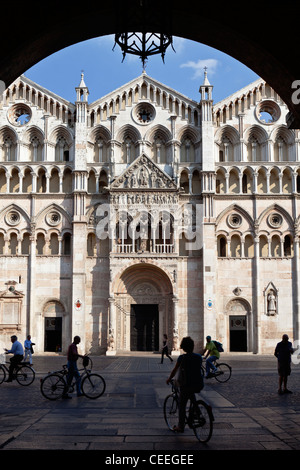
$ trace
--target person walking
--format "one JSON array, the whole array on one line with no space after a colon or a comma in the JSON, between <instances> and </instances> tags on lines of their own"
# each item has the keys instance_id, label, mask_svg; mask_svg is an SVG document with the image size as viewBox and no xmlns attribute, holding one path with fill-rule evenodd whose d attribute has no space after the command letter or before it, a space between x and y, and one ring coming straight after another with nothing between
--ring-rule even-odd
<instances>
[{"instance_id":1,"label":"person walking","mask_svg":"<svg viewBox=\"0 0 300 470\"><path fill-rule=\"evenodd\" d=\"M18 341L18 339L16 335L12 335L11 338L12 346L10 350L6 349L5 348L5 353L8 354L13 354L13 356L10 360L9 372L9 376L6 382L12 382L13 378L13 372L16 367L23 359L24 352L22 344Z\"/></svg>"},{"instance_id":2,"label":"person walking","mask_svg":"<svg viewBox=\"0 0 300 470\"><path fill-rule=\"evenodd\" d=\"M24 361L28 360L27 359L28 356L29 358L29 362L31 366L33 365L32 363L33 345L35 345L35 343L32 343L30 334L29 336L28 334L26 341L25 339L24 344L24 348L25 352Z\"/></svg>"},{"instance_id":3,"label":"person walking","mask_svg":"<svg viewBox=\"0 0 300 470\"><path fill-rule=\"evenodd\" d=\"M178 425L173 428L174 432L184 432L185 423L186 407L188 399L195 399L195 393L199 393L203 387L203 379L201 370L202 360L201 355L193 352L194 348L194 340L190 337L184 337L181 342L180 348L186 353L179 356L176 363L166 382L168 385L172 379L176 374L179 368L180 367L184 367L185 374L185 384L180 386L179 403L179 418Z\"/></svg>"},{"instance_id":4,"label":"person walking","mask_svg":"<svg viewBox=\"0 0 300 470\"><path fill-rule=\"evenodd\" d=\"M79 357L83 358L85 356L78 354L78 350L77 346L81 340L79 336L74 336L73 343L69 346L67 356L68 361L67 364L68 371L67 378L67 384L69 389L72 382L73 377L77 378L76 379L76 384L77 396L79 397L83 395L81 392L81 377L77 365L77 361ZM63 398L71 398L67 392L63 394Z\"/></svg>"},{"instance_id":5,"label":"person walking","mask_svg":"<svg viewBox=\"0 0 300 470\"><path fill-rule=\"evenodd\" d=\"M169 358L172 363L173 361L173 360L169 354L168 349L168 342L167 344L168 339L166 334L164 334L163 337L163 345L161 357L161 363L163 363L164 357L164 355Z\"/></svg>"},{"instance_id":6,"label":"person walking","mask_svg":"<svg viewBox=\"0 0 300 470\"><path fill-rule=\"evenodd\" d=\"M220 358L220 353L217 348L215 344L211 339L211 335L206 337L207 342L205 348L203 352L204 357L206 360L206 376L204 377L208 378L211 377L212 373L217 372L217 368L214 366L213 362L218 359ZM213 370L211 374L210 370Z\"/></svg>"},{"instance_id":7,"label":"person walking","mask_svg":"<svg viewBox=\"0 0 300 470\"><path fill-rule=\"evenodd\" d=\"M291 373L291 356L293 353L292 343L290 342L287 334L283 334L281 342L277 343L275 349L274 354L277 358L278 362L278 367L279 383L278 394L293 393L287 389L287 385L288 377Z\"/></svg>"}]
</instances>

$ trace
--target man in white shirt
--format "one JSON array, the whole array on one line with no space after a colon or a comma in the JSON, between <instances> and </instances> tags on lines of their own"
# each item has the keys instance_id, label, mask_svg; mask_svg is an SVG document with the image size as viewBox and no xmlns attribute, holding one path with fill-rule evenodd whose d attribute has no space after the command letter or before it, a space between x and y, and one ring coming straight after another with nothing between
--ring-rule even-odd
<instances>
[{"instance_id":1,"label":"man in white shirt","mask_svg":"<svg viewBox=\"0 0 300 470\"><path fill-rule=\"evenodd\" d=\"M23 360L23 356L24 352L22 344L19 342L17 336L13 335L11 338L12 346L10 350L6 349L5 350L6 354L13 354L13 356L10 360L9 373L9 377L7 381L7 382L11 382L13 379L13 372L16 366Z\"/></svg>"}]
</instances>

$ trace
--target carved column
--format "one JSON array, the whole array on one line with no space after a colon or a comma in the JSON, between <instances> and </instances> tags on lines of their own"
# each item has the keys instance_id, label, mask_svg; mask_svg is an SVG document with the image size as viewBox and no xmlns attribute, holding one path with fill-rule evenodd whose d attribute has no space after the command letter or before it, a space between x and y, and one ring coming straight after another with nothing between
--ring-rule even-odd
<instances>
[{"instance_id":1,"label":"carved column","mask_svg":"<svg viewBox=\"0 0 300 470\"><path fill-rule=\"evenodd\" d=\"M111 297L107 300L109 300L109 320L108 337L108 341L106 355L115 355L116 353L116 310L115 301L114 297Z\"/></svg>"},{"instance_id":2,"label":"carved column","mask_svg":"<svg viewBox=\"0 0 300 470\"><path fill-rule=\"evenodd\" d=\"M179 300L177 296L174 296L173 299L174 312L173 315L173 348L172 346L173 351L179 351L180 347L179 341L178 324L178 300Z\"/></svg>"}]
</instances>

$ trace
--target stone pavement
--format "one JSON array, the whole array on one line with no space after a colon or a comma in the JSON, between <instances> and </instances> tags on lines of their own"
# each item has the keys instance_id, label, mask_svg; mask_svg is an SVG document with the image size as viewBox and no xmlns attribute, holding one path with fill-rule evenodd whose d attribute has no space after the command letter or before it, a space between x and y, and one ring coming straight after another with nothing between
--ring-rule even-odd
<instances>
[{"instance_id":1,"label":"stone pavement","mask_svg":"<svg viewBox=\"0 0 300 470\"><path fill-rule=\"evenodd\" d=\"M0 450L101 450L107 453L115 452L120 455L121 451L180 452L192 452L208 450L300 450L300 392L299 388L300 366L293 365L288 385L294 394L278 396L277 391L277 372L275 356L259 356L246 354L223 354L221 359L234 367L230 382L221 385L214 379L208 379L201 395L212 405L215 418L213 436L207 445L197 442L191 430L179 435L168 430L163 419L163 402L170 389L165 382L173 365L167 359L161 365L159 354L146 354L110 357L103 356L93 357L93 369L104 377L107 385L105 394L97 400L90 400L84 397L52 402L44 398L40 392L40 379L49 371L58 369L67 361L61 356L34 356L34 367L37 374L34 383L28 387L23 387L14 382L0 384Z\"/></svg>"}]
</instances>

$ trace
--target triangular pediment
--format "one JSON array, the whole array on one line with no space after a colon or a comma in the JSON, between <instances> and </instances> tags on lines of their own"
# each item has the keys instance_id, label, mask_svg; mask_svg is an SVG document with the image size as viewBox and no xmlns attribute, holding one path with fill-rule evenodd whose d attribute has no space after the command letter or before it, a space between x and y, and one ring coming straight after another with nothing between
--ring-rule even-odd
<instances>
[{"instance_id":1,"label":"triangular pediment","mask_svg":"<svg viewBox=\"0 0 300 470\"><path fill-rule=\"evenodd\" d=\"M177 188L173 180L154 162L147 156L143 154L134 161L111 185L111 189L114 189L139 190L137 191L150 189L155 190L176 190Z\"/></svg>"},{"instance_id":2,"label":"triangular pediment","mask_svg":"<svg viewBox=\"0 0 300 470\"><path fill-rule=\"evenodd\" d=\"M7 284L7 289L1 292L0 293L0 299L19 299L24 297L24 294L21 292L15 289L14 284L17 284L14 282L5 283Z\"/></svg>"},{"instance_id":3,"label":"triangular pediment","mask_svg":"<svg viewBox=\"0 0 300 470\"><path fill-rule=\"evenodd\" d=\"M195 107L199 104L192 99L151 77L144 72L143 74L122 85L118 88L110 92L106 95L98 99L90 104L90 109L97 108L97 107L115 100L120 97L124 94L128 94L132 92L138 88L141 89L143 85L145 85L154 90L158 90L162 95L171 96L175 99L178 99L178 101L183 103L187 106L191 106ZM142 96L137 99L140 101L148 101L150 97ZM134 97L131 106L136 104ZM126 106L130 106L128 102Z\"/></svg>"},{"instance_id":4,"label":"triangular pediment","mask_svg":"<svg viewBox=\"0 0 300 470\"><path fill-rule=\"evenodd\" d=\"M75 104L74 104L42 86L36 83L24 75L19 76L8 88L12 91L11 95L10 102L15 102L25 101L31 106L40 106L38 97L41 96L44 100L55 103L58 103L62 106L73 111L75 110Z\"/></svg>"}]
</instances>

